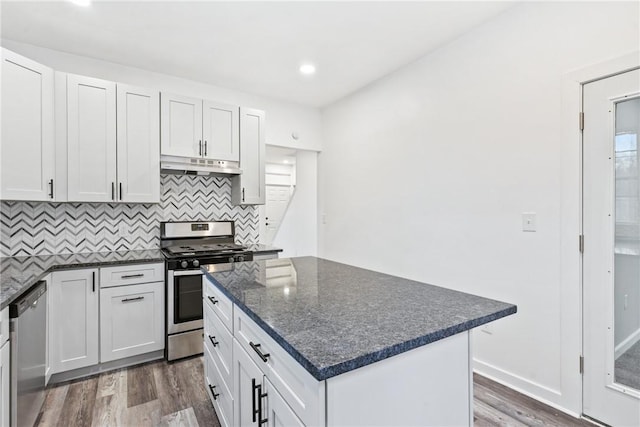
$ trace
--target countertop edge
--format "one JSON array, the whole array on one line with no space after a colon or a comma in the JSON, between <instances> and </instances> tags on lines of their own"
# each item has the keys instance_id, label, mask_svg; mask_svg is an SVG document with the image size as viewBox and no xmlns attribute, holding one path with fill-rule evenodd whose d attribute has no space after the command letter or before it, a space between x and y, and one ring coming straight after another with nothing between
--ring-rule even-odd
<instances>
[{"instance_id":1,"label":"countertop edge","mask_svg":"<svg viewBox=\"0 0 640 427\"><path fill-rule=\"evenodd\" d=\"M39 281L45 278L49 274L55 271L78 269L96 267L101 267L114 265L140 264L144 264L162 262L164 263L165 257L159 258L150 258L138 260L131 259L131 260L108 261L100 262L95 261L84 263L78 263L63 265L54 264L32 279L28 280L28 284L23 285L22 289L9 296L6 300L0 303L0 311L7 307L35 285Z\"/></svg>"},{"instance_id":2,"label":"countertop edge","mask_svg":"<svg viewBox=\"0 0 640 427\"><path fill-rule=\"evenodd\" d=\"M307 359L270 326L231 293L208 272L203 270L206 277L225 295L237 306L254 321L291 356L304 367L306 371L319 381L325 380L411 350L469 330L495 320L517 313L517 305L512 305L495 313L464 322L414 339L359 356L353 359L319 369Z\"/></svg>"}]
</instances>

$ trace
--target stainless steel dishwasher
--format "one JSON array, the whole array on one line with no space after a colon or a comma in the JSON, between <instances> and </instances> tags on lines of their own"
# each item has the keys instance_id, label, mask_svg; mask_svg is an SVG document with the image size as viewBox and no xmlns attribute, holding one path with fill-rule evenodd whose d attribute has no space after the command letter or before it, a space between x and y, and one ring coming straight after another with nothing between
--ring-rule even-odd
<instances>
[{"instance_id":1,"label":"stainless steel dishwasher","mask_svg":"<svg viewBox=\"0 0 640 427\"><path fill-rule=\"evenodd\" d=\"M10 306L9 312L10 316L11 366L11 425L15 427L33 426L44 401L45 395L46 353L46 282L40 281Z\"/></svg>"}]
</instances>

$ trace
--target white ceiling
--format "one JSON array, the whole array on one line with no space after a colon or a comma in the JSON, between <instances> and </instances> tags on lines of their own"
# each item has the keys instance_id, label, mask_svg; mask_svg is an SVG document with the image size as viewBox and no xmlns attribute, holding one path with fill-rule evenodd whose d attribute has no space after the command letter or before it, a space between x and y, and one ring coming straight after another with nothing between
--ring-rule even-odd
<instances>
[{"instance_id":1,"label":"white ceiling","mask_svg":"<svg viewBox=\"0 0 640 427\"><path fill-rule=\"evenodd\" d=\"M387 2L205 2L164 1L160 2L95 2L86 9L67 2L1 2L3 38L146 69L316 107L325 106L435 49L512 6L513 2L457 1ZM317 74L311 77L303 77L298 73L299 64L309 60L317 65Z\"/></svg>"}]
</instances>

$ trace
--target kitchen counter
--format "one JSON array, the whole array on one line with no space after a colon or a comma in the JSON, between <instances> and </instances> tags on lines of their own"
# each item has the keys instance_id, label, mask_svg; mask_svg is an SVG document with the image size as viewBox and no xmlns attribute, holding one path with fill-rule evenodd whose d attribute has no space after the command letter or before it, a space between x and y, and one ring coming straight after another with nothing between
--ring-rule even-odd
<instances>
[{"instance_id":1,"label":"kitchen counter","mask_svg":"<svg viewBox=\"0 0 640 427\"><path fill-rule=\"evenodd\" d=\"M517 309L514 305L313 257L296 258L236 263L232 271L210 272L214 267L203 267L207 277L244 312L262 328L317 380L324 380L474 328L489 322L515 313ZM278 274L271 275L266 273L269 268L278 268Z\"/></svg>"},{"instance_id":2,"label":"kitchen counter","mask_svg":"<svg viewBox=\"0 0 640 427\"><path fill-rule=\"evenodd\" d=\"M137 250L133 251L104 252L90 253L65 254L23 257L6 257L0 258L0 309L6 307L39 280L43 278L50 272L55 270L98 267L103 266L125 264L155 262L163 262L165 258L160 250Z\"/></svg>"},{"instance_id":3,"label":"kitchen counter","mask_svg":"<svg viewBox=\"0 0 640 427\"><path fill-rule=\"evenodd\" d=\"M263 255L265 254L278 253L283 251L283 249L274 247L272 246L261 244L249 244L251 245L247 245L247 250L252 252L255 254Z\"/></svg>"}]
</instances>

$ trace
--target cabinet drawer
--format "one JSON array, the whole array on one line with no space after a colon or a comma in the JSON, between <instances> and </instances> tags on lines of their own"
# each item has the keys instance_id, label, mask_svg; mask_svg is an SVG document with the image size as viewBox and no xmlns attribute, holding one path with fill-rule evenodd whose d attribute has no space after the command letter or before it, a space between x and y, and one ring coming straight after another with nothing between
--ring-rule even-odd
<instances>
[{"instance_id":1,"label":"cabinet drawer","mask_svg":"<svg viewBox=\"0 0 640 427\"><path fill-rule=\"evenodd\" d=\"M9 308L7 305L0 313L0 348L9 338Z\"/></svg>"},{"instance_id":2,"label":"cabinet drawer","mask_svg":"<svg viewBox=\"0 0 640 427\"><path fill-rule=\"evenodd\" d=\"M232 366L233 337L213 310L212 304L205 304L205 311L204 316L205 322L204 326L205 330L205 344L209 346L218 368L224 379L227 384L232 384L233 379Z\"/></svg>"},{"instance_id":3,"label":"cabinet drawer","mask_svg":"<svg viewBox=\"0 0 640 427\"><path fill-rule=\"evenodd\" d=\"M324 393L325 381L320 382L315 379L258 325L239 309L234 309L234 336L240 345L261 370L305 425L318 425L323 418L320 409L324 407ZM258 350L262 355L266 355L265 360L258 354Z\"/></svg>"},{"instance_id":4,"label":"cabinet drawer","mask_svg":"<svg viewBox=\"0 0 640 427\"><path fill-rule=\"evenodd\" d=\"M215 363L214 358L210 350L210 346L204 345L204 362L207 392L212 402L221 425L224 427L233 427L233 396L227 384L222 380L222 376ZM213 391L218 395L214 398Z\"/></svg>"},{"instance_id":5,"label":"cabinet drawer","mask_svg":"<svg viewBox=\"0 0 640 427\"><path fill-rule=\"evenodd\" d=\"M164 263L151 263L147 264L138 264L122 265L111 267L100 268L100 287L102 288L125 285L156 282L164 282Z\"/></svg>"},{"instance_id":6,"label":"cabinet drawer","mask_svg":"<svg viewBox=\"0 0 640 427\"><path fill-rule=\"evenodd\" d=\"M203 286L205 305L211 307L228 330L231 332L233 331L233 318L232 314L233 310L233 304L230 299L226 296L209 280L203 275Z\"/></svg>"}]
</instances>

